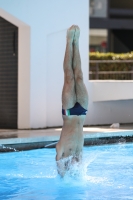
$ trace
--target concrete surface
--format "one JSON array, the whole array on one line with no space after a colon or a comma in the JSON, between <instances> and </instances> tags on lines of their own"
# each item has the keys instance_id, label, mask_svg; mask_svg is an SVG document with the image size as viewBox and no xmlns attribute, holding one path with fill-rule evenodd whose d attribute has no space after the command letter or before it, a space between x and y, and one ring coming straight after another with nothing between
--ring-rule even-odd
<instances>
[{"instance_id":1,"label":"concrete surface","mask_svg":"<svg viewBox=\"0 0 133 200\"><path fill-rule=\"evenodd\" d=\"M47 129L27 130L18 130L0 129L0 152L10 151L19 150L26 150L38 148L44 148L46 145L57 142L59 139L61 131L61 128L49 128ZM115 129L108 126L87 127L84 127L83 130L85 142L85 145L89 145L104 144L117 142L115 141L118 140L121 142L126 142L128 138L128 142L129 142L133 140L133 124L129 124L127 125L120 125L120 128ZM55 143L53 146L50 147L55 147Z\"/></svg>"}]
</instances>

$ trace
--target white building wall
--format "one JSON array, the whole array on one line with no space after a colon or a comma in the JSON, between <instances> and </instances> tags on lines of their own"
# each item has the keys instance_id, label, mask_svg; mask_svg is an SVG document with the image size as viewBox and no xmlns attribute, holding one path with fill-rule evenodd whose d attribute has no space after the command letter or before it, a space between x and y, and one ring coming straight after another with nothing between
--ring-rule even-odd
<instances>
[{"instance_id":1,"label":"white building wall","mask_svg":"<svg viewBox=\"0 0 133 200\"><path fill-rule=\"evenodd\" d=\"M91 125L102 125L116 123L133 123L133 81L89 81L88 94L89 92L89 109L88 114L86 120L86 124Z\"/></svg>"},{"instance_id":2,"label":"white building wall","mask_svg":"<svg viewBox=\"0 0 133 200\"><path fill-rule=\"evenodd\" d=\"M4 10L29 26L30 30L30 58L28 62L22 59L18 60L21 62L21 69L19 74L21 77L20 85L18 87L22 91L19 97L19 107L18 111L22 113L22 114L18 122L18 128L43 128L49 126L62 126L61 106L61 94L63 83L63 71L62 69L65 50L66 38L66 30L73 24L78 24L81 30L80 43L80 50L85 83L88 89L89 97L89 108L85 124L89 125L104 124L110 124L116 122L125 123L129 123L133 122L133 110L132 85L129 83L123 87L123 83L117 84L117 88L115 83L108 85L108 83L96 83L88 82L88 22L89 17L88 8L88 0L10 0L0 0L0 8L4 9ZM23 48L23 55L26 54L27 49ZM22 66L26 62L26 63L24 71ZM26 70L28 74L25 79ZM21 44L27 41L23 40ZM26 83L28 83L26 92ZM22 26L20 31L23 31ZM29 79L30 85L28 82Z\"/></svg>"},{"instance_id":3,"label":"white building wall","mask_svg":"<svg viewBox=\"0 0 133 200\"><path fill-rule=\"evenodd\" d=\"M89 83L92 88L92 94L91 92L92 100L93 102L106 101L123 100L133 100L133 81L131 80L96 80L94 81L89 81Z\"/></svg>"},{"instance_id":4,"label":"white building wall","mask_svg":"<svg viewBox=\"0 0 133 200\"><path fill-rule=\"evenodd\" d=\"M20 20L7 12L0 8L0 17L4 18L4 19L18 27L18 35L19 33L18 42L18 85L18 116L17 123L19 128L30 128L30 26L29 26L25 23L24 23Z\"/></svg>"},{"instance_id":5,"label":"white building wall","mask_svg":"<svg viewBox=\"0 0 133 200\"><path fill-rule=\"evenodd\" d=\"M29 127L22 122L26 119L21 119L20 123L18 128L41 128L49 126L58 126L62 125L61 112L61 91L63 83L62 75L62 71L61 71L65 48L66 29L73 24L78 24L81 30L80 43L80 48L83 70L85 83L88 87L88 21L89 17L88 12L88 0L81 1L81 0L25 0L11 0L13 1L5 0L0 0L0 8L4 9L4 10L17 18L30 26L31 31L30 46L31 50L30 61L30 78L29 76L30 84L30 125Z\"/></svg>"}]
</instances>

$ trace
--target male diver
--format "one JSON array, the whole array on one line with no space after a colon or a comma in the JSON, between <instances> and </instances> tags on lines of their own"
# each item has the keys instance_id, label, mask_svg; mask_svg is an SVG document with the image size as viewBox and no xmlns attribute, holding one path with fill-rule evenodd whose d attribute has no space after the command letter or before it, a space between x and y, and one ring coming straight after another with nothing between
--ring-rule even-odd
<instances>
[{"instance_id":1,"label":"male diver","mask_svg":"<svg viewBox=\"0 0 133 200\"><path fill-rule=\"evenodd\" d=\"M88 94L85 86L83 80L83 74L81 68L81 62L79 50L79 42L80 30L78 26L74 25L67 30L67 37L66 48L63 67L64 67L64 84L62 94L62 107L63 125L61 134L60 139L56 146L56 157L58 172L61 176L64 176L66 171L69 169L69 165L70 165L76 162L80 162L82 155L82 150L84 141L83 132L83 126L88 106ZM72 158L67 160L67 158L71 158L70 157Z\"/></svg>"}]
</instances>

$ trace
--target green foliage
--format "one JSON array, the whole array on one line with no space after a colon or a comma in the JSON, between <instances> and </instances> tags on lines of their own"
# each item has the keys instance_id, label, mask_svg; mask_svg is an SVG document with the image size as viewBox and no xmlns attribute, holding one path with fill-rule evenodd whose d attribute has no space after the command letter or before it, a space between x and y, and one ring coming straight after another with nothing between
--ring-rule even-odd
<instances>
[{"instance_id":1,"label":"green foliage","mask_svg":"<svg viewBox=\"0 0 133 200\"><path fill-rule=\"evenodd\" d=\"M133 60L133 52L126 53L122 53L118 54L110 52L106 53L94 52L90 52L89 54L90 60Z\"/></svg>"},{"instance_id":2,"label":"green foliage","mask_svg":"<svg viewBox=\"0 0 133 200\"><path fill-rule=\"evenodd\" d=\"M99 64L94 63L90 63L90 71L94 72L96 71L96 67L98 64L98 70L101 71L132 71L133 67L133 63L127 63L123 61L126 60L132 60L133 62L133 52L127 53L122 53L118 54L109 52L110 53L108 53L90 52L89 55L90 61L93 60L97 60L101 61L106 60L104 61L109 60L116 61L116 62L111 62L105 63L107 62L101 63L97 63ZM101 75L100 74L99 79L127 79L128 78L121 74L116 78L116 76L114 75L108 76L110 75ZM95 79L95 77L91 76L90 79ZM120 60L123 62L117 62L118 61L116 60ZM129 78L130 80L130 77Z\"/></svg>"}]
</instances>

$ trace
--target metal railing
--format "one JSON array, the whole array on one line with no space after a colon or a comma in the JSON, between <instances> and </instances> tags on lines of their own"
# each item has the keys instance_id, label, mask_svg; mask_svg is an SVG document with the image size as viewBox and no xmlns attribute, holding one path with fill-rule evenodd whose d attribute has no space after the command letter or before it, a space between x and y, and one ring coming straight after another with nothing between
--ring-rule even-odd
<instances>
[{"instance_id":1,"label":"metal railing","mask_svg":"<svg viewBox=\"0 0 133 200\"><path fill-rule=\"evenodd\" d=\"M133 60L90 60L89 79L92 80L133 80ZM104 66L104 71L103 69L103 65L101 68L101 64L106 64L106 66ZM123 68L123 64L126 64L126 67L124 67ZM105 72L105 68L107 69ZM117 64L116 66L114 65ZM125 69L126 68L126 71Z\"/></svg>"}]
</instances>

